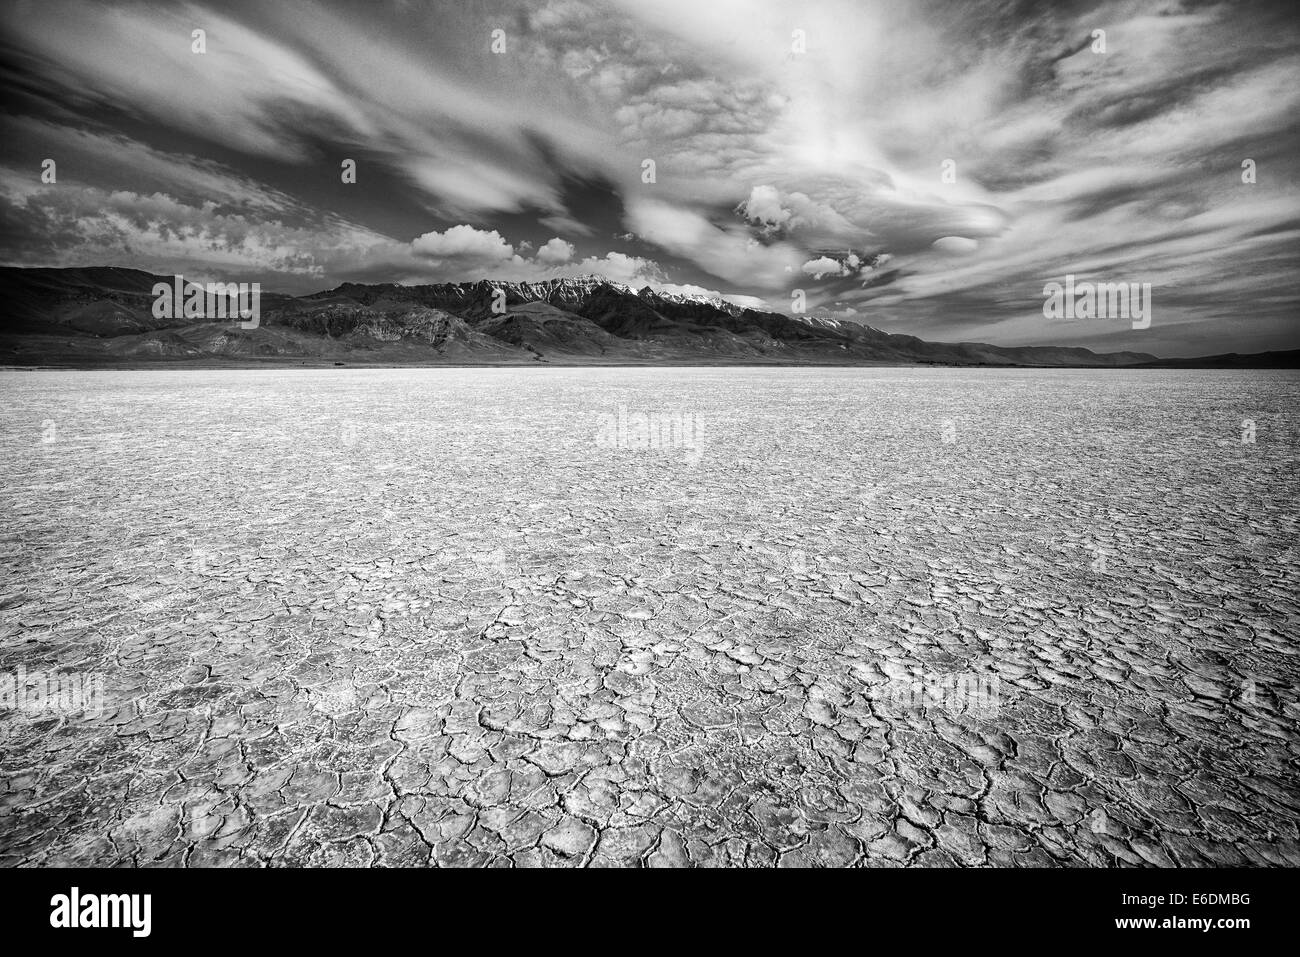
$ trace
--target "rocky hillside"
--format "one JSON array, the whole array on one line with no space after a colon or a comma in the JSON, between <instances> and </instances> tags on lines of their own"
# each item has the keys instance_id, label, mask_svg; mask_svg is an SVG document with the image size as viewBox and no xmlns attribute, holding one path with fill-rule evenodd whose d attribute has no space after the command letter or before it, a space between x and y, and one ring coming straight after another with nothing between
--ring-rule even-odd
<instances>
[{"instance_id":1,"label":"rocky hillside","mask_svg":"<svg viewBox=\"0 0 1300 957\"><path fill-rule=\"evenodd\" d=\"M413 286L348 284L302 297L262 293L260 326L243 330L238 322L154 315L153 284L172 279L125 268L27 269L0 267L0 292L8 306L0 331L0 363L11 365L62 364L108 364L154 360L236 359L375 364L591 362L602 363L777 363L822 364L918 363L1065 366L1125 366L1157 362L1155 356L1129 352L1100 354L1081 348L1033 347L1008 348L978 343L934 343L853 323L747 309L710 297L661 294L647 287L639 290L595 276L517 283L484 281Z\"/></svg>"}]
</instances>

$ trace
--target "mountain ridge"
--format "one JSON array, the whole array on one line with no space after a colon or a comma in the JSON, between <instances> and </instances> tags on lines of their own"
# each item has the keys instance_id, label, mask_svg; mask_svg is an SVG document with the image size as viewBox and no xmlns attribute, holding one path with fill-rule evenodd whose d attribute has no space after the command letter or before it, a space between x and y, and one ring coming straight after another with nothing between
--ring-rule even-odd
<instances>
[{"instance_id":1,"label":"mountain ridge","mask_svg":"<svg viewBox=\"0 0 1300 957\"><path fill-rule=\"evenodd\" d=\"M1082 347L933 342L852 322L752 309L709 296L658 292L646 285L640 289L596 275L518 282L485 280L414 285L346 283L301 296L262 292L259 327L244 330L236 321L154 317L152 288L173 278L124 267L98 266L61 268L0 267L0 294L8 307L0 327L0 365L110 365L124 362L230 360L394 364L485 363L489 364L584 363L615 364L925 364L1066 367L1194 366L1197 360L1167 360L1137 352L1097 353ZM1234 356L1228 365L1251 365L1252 357Z\"/></svg>"}]
</instances>

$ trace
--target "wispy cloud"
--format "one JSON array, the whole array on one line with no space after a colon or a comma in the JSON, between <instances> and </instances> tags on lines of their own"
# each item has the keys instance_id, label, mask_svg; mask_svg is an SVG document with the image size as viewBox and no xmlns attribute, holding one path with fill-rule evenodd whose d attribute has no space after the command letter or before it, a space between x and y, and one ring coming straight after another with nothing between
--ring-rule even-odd
<instances>
[{"instance_id":1,"label":"wispy cloud","mask_svg":"<svg viewBox=\"0 0 1300 957\"><path fill-rule=\"evenodd\" d=\"M159 269L182 261L277 274L296 287L354 278L412 281L482 275L533 277L577 270L785 305L800 287L816 309L939 338L1023 342L1068 341L1170 353L1295 346L1300 185L1297 181L1300 34L1282 4L1123 0L1053 4L833 1L562 0L353 6L293 0L283 4L93 4L78 0L19 5L4 25L4 55L24 73L5 119L2 256L16 263L120 262ZM1153 283L1158 319L1142 335L1044 322L1041 287L1066 273ZM39 162L58 159L58 183L41 183ZM340 183L342 159L358 162L357 183ZM206 30L206 53L191 50L194 29ZM1254 161L1255 183L1241 181L1245 159Z\"/></svg>"}]
</instances>

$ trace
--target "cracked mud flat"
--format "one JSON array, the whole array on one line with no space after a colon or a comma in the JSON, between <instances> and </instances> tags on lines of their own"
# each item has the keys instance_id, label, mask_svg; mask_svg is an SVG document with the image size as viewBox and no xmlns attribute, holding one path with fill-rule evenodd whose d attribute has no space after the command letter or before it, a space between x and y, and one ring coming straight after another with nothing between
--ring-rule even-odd
<instances>
[{"instance_id":1,"label":"cracked mud flat","mask_svg":"<svg viewBox=\"0 0 1300 957\"><path fill-rule=\"evenodd\" d=\"M485 370L0 372L6 414L0 424L0 669L104 675L102 714L0 710L0 865L74 865L1300 865L1300 776L1297 772L1297 377L1294 373L934 370ZM692 412L702 424L703 454L692 469L681 450L602 448L594 441L601 417L621 404L637 412ZM997 678L996 708L962 708L879 693L958 672ZM1256 443L1242 444L1242 419L1256 422Z\"/></svg>"}]
</instances>

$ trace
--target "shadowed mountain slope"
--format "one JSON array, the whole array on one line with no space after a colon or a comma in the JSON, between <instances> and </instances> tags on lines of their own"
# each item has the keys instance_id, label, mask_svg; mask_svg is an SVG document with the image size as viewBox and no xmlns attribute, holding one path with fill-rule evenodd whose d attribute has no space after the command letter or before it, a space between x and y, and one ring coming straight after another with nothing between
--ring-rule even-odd
<instances>
[{"instance_id":1,"label":"shadowed mountain slope","mask_svg":"<svg viewBox=\"0 0 1300 957\"><path fill-rule=\"evenodd\" d=\"M153 286L173 278L115 266L60 269L0 267L0 293L7 307L0 325L0 363L15 365L114 365L156 360L230 360L380 364L496 363L709 364L915 364L1066 366L1234 366L1295 364L1294 355L1270 354L1169 361L1136 352L1100 353L1077 347L1003 347L980 343L936 343L848 322L747 309L710 297L661 294L647 287L639 290L594 276L531 282L478 282L416 285L346 283L333 289L298 297L262 292L258 327L244 330L238 322L198 317L155 317Z\"/></svg>"}]
</instances>

